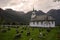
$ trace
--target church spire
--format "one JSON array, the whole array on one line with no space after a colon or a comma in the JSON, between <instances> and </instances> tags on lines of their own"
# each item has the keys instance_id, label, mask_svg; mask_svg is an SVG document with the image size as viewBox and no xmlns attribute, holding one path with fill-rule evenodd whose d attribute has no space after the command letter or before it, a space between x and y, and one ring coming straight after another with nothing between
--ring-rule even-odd
<instances>
[{"instance_id":1,"label":"church spire","mask_svg":"<svg viewBox=\"0 0 60 40\"><path fill-rule=\"evenodd\" d=\"M34 8L33 9L31 17L32 18L36 17L36 14Z\"/></svg>"},{"instance_id":2,"label":"church spire","mask_svg":"<svg viewBox=\"0 0 60 40\"><path fill-rule=\"evenodd\" d=\"M34 8L34 4L33 2L33 6L31 18L37 17L36 16Z\"/></svg>"},{"instance_id":3,"label":"church spire","mask_svg":"<svg viewBox=\"0 0 60 40\"><path fill-rule=\"evenodd\" d=\"M34 12L34 8L33 6L33 10Z\"/></svg>"},{"instance_id":4,"label":"church spire","mask_svg":"<svg viewBox=\"0 0 60 40\"><path fill-rule=\"evenodd\" d=\"M33 11L32 9L33 13L35 13L35 10L33 6Z\"/></svg>"},{"instance_id":5,"label":"church spire","mask_svg":"<svg viewBox=\"0 0 60 40\"><path fill-rule=\"evenodd\" d=\"M34 4L33 2L33 7L32 11L34 12L35 11L34 8Z\"/></svg>"},{"instance_id":6,"label":"church spire","mask_svg":"<svg viewBox=\"0 0 60 40\"><path fill-rule=\"evenodd\" d=\"M33 6L33 14L35 14L35 11Z\"/></svg>"}]
</instances>

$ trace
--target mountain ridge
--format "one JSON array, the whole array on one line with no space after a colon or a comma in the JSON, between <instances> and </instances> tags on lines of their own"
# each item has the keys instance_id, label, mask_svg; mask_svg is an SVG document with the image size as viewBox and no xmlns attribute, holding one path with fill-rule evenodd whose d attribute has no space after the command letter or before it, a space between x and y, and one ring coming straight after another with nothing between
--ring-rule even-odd
<instances>
[{"instance_id":1,"label":"mountain ridge","mask_svg":"<svg viewBox=\"0 0 60 40\"><path fill-rule=\"evenodd\" d=\"M8 9L4 10L0 8L0 18L3 17L3 19L7 21L7 25L10 21L13 25L13 23L18 24L29 24L31 17L33 11L28 11L30 12L25 13L22 11L17 11L10 9ZM57 9L52 9L46 13L42 12L44 11L38 10L40 11L34 10L37 16L38 15L42 15L46 14L51 16L55 18L56 20L56 25L60 25L60 21L59 23L60 17L60 9L56 10Z\"/></svg>"}]
</instances>

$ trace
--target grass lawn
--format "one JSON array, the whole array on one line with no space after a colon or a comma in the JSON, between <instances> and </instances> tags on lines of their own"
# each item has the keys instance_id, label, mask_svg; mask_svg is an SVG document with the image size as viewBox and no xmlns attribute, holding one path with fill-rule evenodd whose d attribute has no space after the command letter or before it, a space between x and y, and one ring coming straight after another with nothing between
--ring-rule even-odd
<instances>
[{"instance_id":1,"label":"grass lawn","mask_svg":"<svg viewBox=\"0 0 60 40\"><path fill-rule=\"evenodd\" d=\"M46 28L38 28L26 27L20 26L18 29L19 33L20 33L22 29L23 31L23 33L21 33L21 38L16 39L19 40L30 40L28 39L33 38L33 40L59 40L57 38L57 34L60 30L60 28L56 27L57 28L52 28L50 32L47 33L46 29L47 30ZM12 28L11 26L11 30L7 30L7 28L5 28L7 31L8 32L2 33L0 29L0 32L0 40L15 40L14 37L15 39L16 32L16 28ZM46 35L42 37L44 38L39 38L40 33L41 32L44 34ZM30 36L27 36L27 32L29 31L30 32ZM0 28L1 29L4 29L2 28Z\"/></svg>"}]
</instances>

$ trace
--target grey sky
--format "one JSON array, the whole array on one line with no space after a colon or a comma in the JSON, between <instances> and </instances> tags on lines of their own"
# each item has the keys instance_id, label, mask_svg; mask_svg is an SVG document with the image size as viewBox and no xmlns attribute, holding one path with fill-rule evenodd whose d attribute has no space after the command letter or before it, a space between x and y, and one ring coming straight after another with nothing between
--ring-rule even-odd
<instances>
[{"instance_id":1,"label":"grey sky","mask_svg":"<svg viewBox=\"0 0 60 40\"><path fill-rule=\"evenodd\" d=\"M60 7L60 2L56 1L57 2L53 2L53 0L0 0L0 7L4 9L9 8L11 8L18 11L25 11L26 12L32 10L34 4L34 8L37 10L44 10L42 11L46 12L51 9L59 9Z\"/></svg>"},{"instance_id":2,"label":"grey sky","mask_svg":"<svg viewBox=\"0 0 60 40\"><path fill-rule=\"evenodd\" d=\"M3 7L7 5L10 1L11 0L0 0L0 7Z\"/></svg>"}]
</instances>

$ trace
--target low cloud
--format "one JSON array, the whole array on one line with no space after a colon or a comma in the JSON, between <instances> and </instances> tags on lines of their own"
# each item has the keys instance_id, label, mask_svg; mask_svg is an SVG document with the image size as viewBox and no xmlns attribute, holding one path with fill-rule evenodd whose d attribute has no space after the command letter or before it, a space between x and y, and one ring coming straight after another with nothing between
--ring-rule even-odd
<instances>
[{"instance_id":1,"label":"low cloud","mask_svg":"<svg viewBox=\"0 0 60 40\"><path fill-rule=\"evenodd\" d=\"M23 11L28 12L26 11L32 10L33 6L36 10L44 10L42 11L46 12L51 9L59 9L60 7L60 2L56 1L55 3L54 0L3 0L5 1L0 0L1 4L0 2L0 7L4 8L2 9L11 8L18 11Z\"/></svg>"}]
</instances>

